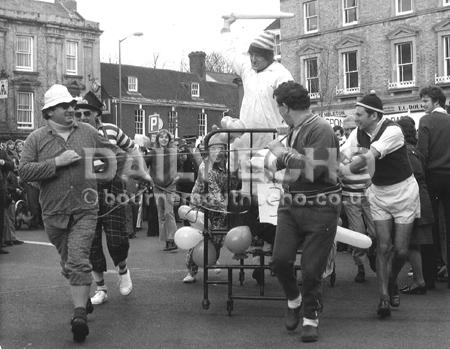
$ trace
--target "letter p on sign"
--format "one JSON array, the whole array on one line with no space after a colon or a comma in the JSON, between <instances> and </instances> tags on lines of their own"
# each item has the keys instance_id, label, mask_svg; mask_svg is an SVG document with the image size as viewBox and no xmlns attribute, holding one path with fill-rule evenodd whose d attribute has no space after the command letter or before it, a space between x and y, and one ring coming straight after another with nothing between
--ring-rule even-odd
<instances>
[{"instance_id":1,"label":"letter p on sign","mask_svg":"<svg viewBox=\"0 0 450 349\"><path fill-rule=\"evenodd\" d=\"M160 118L158 114L154 114L149 116L149 132L156 132L160 130L163 126L163 122L161 118Z\"/></svg>"}]
</instances>

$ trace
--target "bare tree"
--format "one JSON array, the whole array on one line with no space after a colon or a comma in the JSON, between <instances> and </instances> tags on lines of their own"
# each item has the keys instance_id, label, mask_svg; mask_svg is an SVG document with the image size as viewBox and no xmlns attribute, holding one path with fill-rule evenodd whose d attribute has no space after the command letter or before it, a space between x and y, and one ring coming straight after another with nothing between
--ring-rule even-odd
<instances>
[{"instance_id":1,"label":"bare tree","mask_svg":"<svg viewBox=\"0 0 450 349\"><path fill-rule=\"evenodd\" d=\"M179 70L181 72L189 72L190 70L189 66L186 62L185 59L182 58L180 61L180 65Z\"/></svg>"},{"instance_id":2,"label":"bare tree","mask_svg":"<svg viewBox=\"0 0 450 349\"><path fill-rule=\"evenodd\" d=\"M324 113L330 111L331 105L336 95L336 85L337 87L336 75L333 73L336 71L336 67L333 66L331 59L331 55L330 50L326 49L321 52L319 60L319 73L320 99L319 97L320 112L323 117Z\"/></svg>"},{"instance_id":3,"label":"bare tree","mask_svg":"<svg viewBox=\"0 0 450 349\"><path fill-rule=\"evenodd\" d=\"M232 67L221 53L216 52L212 52L208 54L207 53L205 60L206 71L210 72L223 73L234 73Z\"/></svg>"},{"instance_id":4,"label":"bare tree","mask_svg":"<svg viewBox=\"0 0 450 349\"><path fill-rule=\"evenodd\" d=\"M151 64L153 69L164 69L166 63L164 62L158 66L158 61L160 60L160 56L161 57L159 52L153 52L152 56L153 56L152 62Z\"/></svg>"}]
</instances>

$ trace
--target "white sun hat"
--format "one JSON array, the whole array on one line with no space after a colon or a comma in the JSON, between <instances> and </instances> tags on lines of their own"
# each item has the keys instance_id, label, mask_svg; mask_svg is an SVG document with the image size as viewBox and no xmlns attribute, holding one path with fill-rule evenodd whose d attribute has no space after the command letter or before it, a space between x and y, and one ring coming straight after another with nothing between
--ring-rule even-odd
<instances>
[{"instance_id":1,"label":"white sun hat","mask_svg":"<svg viewBox=\"0 0 450 349\"><path fill-rule=\"evenodd\" d=\"M75 101L74 97L70 94L66 86L58 84L54 84L48 89L44 95L44 106L41 110L45 110L61 103L70 103Z\"/></svg>"}]
</instances>

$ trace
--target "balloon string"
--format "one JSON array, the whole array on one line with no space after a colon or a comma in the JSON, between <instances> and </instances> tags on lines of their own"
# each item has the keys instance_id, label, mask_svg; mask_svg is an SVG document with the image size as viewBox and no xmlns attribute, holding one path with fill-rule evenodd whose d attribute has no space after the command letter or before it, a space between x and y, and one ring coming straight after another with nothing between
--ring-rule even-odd
<instances>
[{"instance_id":1,"label":"balloon string","mask_svg":"<svg viewBox=\"0 0 450 349\"><path fill-rule=\"evenodd\" d=\"M164 153L158 154L160 153L154 154L144 154L134 155L127 153L127 158L141 158L144 156L156 156L161 157L179 155L187 154L183 152L179 152L176 154ZM232 153L244 151L254 151L256 152L260 150L266 150L269 148L265 147L259 147L257 148L241 148L229 150L221 150L221 152ZM199 155L207 154L210 152L206 150L204 151L192 152L188 154L201 154ZM98 158L103 159L105 159L116 158L116 156L101 156L101 154L99 154ZM93 158L96 156L92 157Z\"/></svg>"},{"instance_id":2,"label":"balloon string","mask_svg":"<svg viewBox=\"0 0 450 349\"><path fill-rule=\"evenodd\" d=\"M129 201L134 199L135 197L139 196L144 193L147 189L145 188L141 190L140 190L133 195L129 197L129 198L122 202L118 203L119 204L113 207L113 208L106 212L101 215L98 215L98 218L102 218L111 213L117 209L121 206L128 204Z\"/></svg>"},{"instance_id":3,"label":"balloon string","mask_svg":"<svg viewBox=\"0 0 450 349\"><path fill-rule=\"evenodd\" d=\"M205 205L190 203L191 207L192 205L194 210L194 208L200 208L213 212L227 214L244 214L248 212L248 210L246 210L238 212L233 212L221 209L219 209L203 206ZM174 194L190 195L190 193L183 192L175 190L169 190L165 188L158 185L154 184L154 187L159 189L159 190L172 194L176 193Z\"/></svg>"}]
</instances>

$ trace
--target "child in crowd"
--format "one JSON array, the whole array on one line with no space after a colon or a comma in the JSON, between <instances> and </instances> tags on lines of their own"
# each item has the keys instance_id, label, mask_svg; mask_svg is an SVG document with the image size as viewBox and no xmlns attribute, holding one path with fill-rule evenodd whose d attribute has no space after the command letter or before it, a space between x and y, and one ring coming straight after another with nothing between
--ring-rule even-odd
<instances>
[{"instance_id":1,"label":"child in crowd","mask_svg":"<svg viewBox=\"0 0 450 349\"><path fill-rule=\"evenodd\" d=\"M226 137L222 134L215 134L209 139L207 156L200 166L198 172L198 176L191 194L191 205L197 206L200 205L213 209L215 211L209 211L209 227L213 230L223 228L226 224L225 220L226 218L227 201L226 197L227 191L226 151L227 147ZM192 283L196 281L195 276L198 271L198 266L193 259L193 249L189 249L186 258L186 265L188 273L183 280L184 283ZM211 240L215 247L216 251L216 260L218 260L221 248L223 244L223 235L212 234Z\"/></svg>"}]
</instances>

